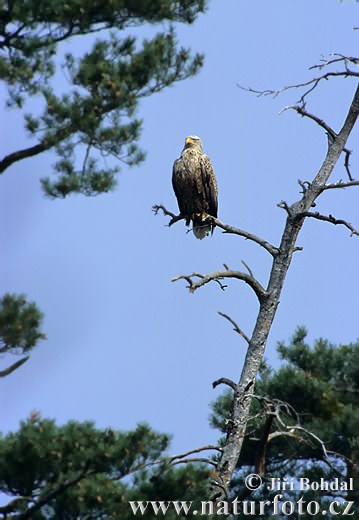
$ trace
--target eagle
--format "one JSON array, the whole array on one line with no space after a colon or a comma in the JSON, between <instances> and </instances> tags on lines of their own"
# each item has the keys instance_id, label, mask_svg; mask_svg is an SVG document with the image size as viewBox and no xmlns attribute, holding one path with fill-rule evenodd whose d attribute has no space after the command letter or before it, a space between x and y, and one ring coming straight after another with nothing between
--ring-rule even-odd
<instances>
[{"instance_id":1,"label":"eagle","mask_svg":"<svg viewBox=\"0 0 359 520\"><path fill-rule=\"evenodd\" d=\"M217 218L218 204L218 193L217 182L215 174L209 158L202 152L202 140L197 136L191 135L185 138L185 145L179 158L175 161L173 166L172 181L173 188L177 199L181 217L185 217L187 226L193 221L193 230L194 234L197 239L203 239L214 231L215 224L207 218L210 216Z\"/></svg>"}]
</instances>

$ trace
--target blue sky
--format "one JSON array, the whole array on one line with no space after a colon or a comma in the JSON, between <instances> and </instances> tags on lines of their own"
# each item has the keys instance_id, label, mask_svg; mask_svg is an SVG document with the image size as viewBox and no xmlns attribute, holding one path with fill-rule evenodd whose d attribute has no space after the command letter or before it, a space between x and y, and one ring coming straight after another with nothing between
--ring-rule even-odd
<instances>
[{"instance_id":1,"label":"blue sky","mask_svg":"<svg viewBox=\"0 0 359 520\"><path fill-rule=\"evenodd\" d=\"M234 279L223 293L215 283L189 295L184 282L171 283L172 277L195 271L205 273L222 269L223 263L240 270L244 259L263 285L267 283L271 257L266 252L240 237L225 236L217 228L212 238L199 241L186 232L182 222L168 229L164 216L153 217L151 205L162 202L169 210L178 211L171 185L172 163L180 154L186 134L199 134L217 174L219 189L219 219L278 244L284 226L285 212L276 206L282 200L292 203L300 197L297 179L310 180L315 175L326 152L326 137L319 127L290 111L278 116L280 109L297 101L300 92L290 91L277 98L259 98L238 88L238 84L260 89L275 88L308 80L316 73L307 69L332 52L353 55L358 47L357 5L354 1L316 0L275 0L267 2L237 0L211 1L207 12L191 27L178 26L179 43L206 54L204 69L195 77L141 102L139 114L144 120L141 144L148 154L146 162L134 170L123 166L116 192L96 198L72 197L63 201L43 198L38 179L50 173L53 156L49 153L14 165L1 177L1 218L0 235L2 255L0 270L2 292L23 292L45 312L44 330L49 338L33 351L29 362L1 382L1 431L13 430L34 409L63 423L70 419L94 420L99 427L131 429L140 421L147 421L157 430L174 434L173 453L215 441L218 435L208 427L209 404L222 389L211 390L212 381L220 377L240 378L246 344L216 312L222 311L234 318L248 335L252 332L258 304L250 289ZM271 363L277 365L276 341L288 339L298 324L307 326L310 340L323 336L338 344L358 340L359 279L357 275L359 240L342 228L312 220L306 223L297 243L304 248L293 259L265 354ZM308 108L337 130L343 121L356 86L353 80L333 80L322 85L309 100ZM324 193L316 209L359 225L358 188ZM30 144L23 132L20 115L1 108L1 156ZM358 146L351 159L352 174L358 177ZM342 160L333 174L333 179L346 178ZM354 130L347 148L356 148L359 129Z\"/></svg>"}]
</instances>

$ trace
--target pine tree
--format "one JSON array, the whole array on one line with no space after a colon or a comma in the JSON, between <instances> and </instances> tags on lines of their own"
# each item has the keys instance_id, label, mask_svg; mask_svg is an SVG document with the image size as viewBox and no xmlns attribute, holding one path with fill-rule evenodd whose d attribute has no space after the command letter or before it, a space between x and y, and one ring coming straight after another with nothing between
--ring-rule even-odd
<instances>
[{"instance_id":1,"label":"pine tree","mask_svg":"<svg viewBox=\"0 0 359 520\"><path fill-rule=\"evenodd\" d=\"M135 116L139 100L197 73L203 62L203 56L198 54L192 57L188 49L178 48L173 23L178 22L190 24L194 22L198 14L204 11L206 0L67 0L60 2L53 0L27 0L20 2L2 2L0 12L0 79L7 85L9 96L7 103L9 107L24 109L29 99L34 98L41 104L41 114L24 114L25 127L33 142L28 148L12 152L0 160L0 173L16 162L52 149L58 154L58 160L54 166L54 178L44 177L41 184L49 197L64 197L72 192L93 195L110 191L115 186L119 161L132 165L139 164L145 157L138 145L142 121ZM144 25L154 25L162 23L162 31L141 43L138 37L130 34L129 30ZM68 51L69 44L79 39L80 36L86 49L80 58ZM57 83L59 69L69 82L65 93L59 93ZM115 167L107 167L102 158L110 156L117 159ZM163 24L167 24L167 30L163 30Z\"/></svg>"},{"instance_id":2,"label":"pine tree","mask_svg":"<svg viewBox=\"0 0 359 520\"><path fill-rule=\"evenodd\" d=\"M315 499L327 511L326 518L336 518L328 512L329 504L334 500L351 501L358 507L359 495L359 342L337 346L324 339L316 340L312 348L305 342L307 331L302 326L296 330L288 345L280 341L277 348L280 356L285 363L275 371L266 364L262 365L260 377L256 384L256 398L253 403L241 461L233 487L234 494L243 492L243 479L249 474L263 469L262 479L267 484L270 478L278 478L281 482L285 478L294 478L295 489L282 492L287 499L298 500L302 495L307 502ZM213 403L211 421L213 426L225 432L232 401L232 393L226 392ZM300 477L319 482L322 477L328 483L339 477L339 482L352 482L353 491L319 490L298 491L298 481ZM247 500L271 500L278 491L270 492L263 486ZM274 414L269 435L266 440L265 454L261 448L265 427L270 417L270 413ZM300 518L324 518L322 513L315 515L304 515ZM258 464L259 450L264 459ZM296 429L299 423L302 429ZM271 518L269 514L262 518ZM277 410L272 406L277 403Z\"/></svg>"},{"instance_id":3,"label":"pine tree","mask_svg":"<svg viewBox=\"0 0 359 520\"><path fill-rule=\"evenodd\" d=\"M167 468L164 459L164 451L169 447L169 435L159 434L143 424L128 432L96 429L92 422L79 423L72 421L60 427L50 419L43 419L35 411L27 421L23 420L17 433L10 433L0 439L0 491L10 497L7 504L0 509L0 519L11 513L18 519L42 520L46 518L68 520L131 519L134 515L128 501L191 500L204 495L209 472L199 465L188 465L179 469ZM153 510L149 507L143 518L154 518ZM173 510L165 517L171 519L178 518Z\"/></svg>"},{"instance_id":4,"label":"pine tree","mask_svg":"<svg viewBox=\"0 0 359 520\"><path fill-rule=\"evenodd\" d=\"M36 346L39 340L46 338L41 329L43 315L34 302L27 302L25 295L7 294L0 299L0 353L18 355L28 354L31 349ZM12 372L28 360L29 356L27 355L0 372L0 377L4 377Z\"/></svg>"}]
</instances>

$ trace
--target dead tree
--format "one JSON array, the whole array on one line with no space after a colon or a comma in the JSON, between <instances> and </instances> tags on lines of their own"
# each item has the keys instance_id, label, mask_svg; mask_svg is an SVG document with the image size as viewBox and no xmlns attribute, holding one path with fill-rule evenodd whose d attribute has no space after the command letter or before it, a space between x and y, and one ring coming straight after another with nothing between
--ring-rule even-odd
<instances>
[{"instance_id":1,"label":"dead tree","mask_svg":"<svg viewBox=\"0 0 359 520\"><path fill-rule=\"evenodd\" d=\"M210 282L215 281L224 290L223 280L237 278L250 286L259 302L259 309L254 328L250 336L244 333L236 323L227 315L222 315L233 324L235 329L249 345L241 375L237 383L224 378L215 383L225 384L233 389L234 393L232 408L226 438L216 470L216 475L211 483L214 497L220 500L227 498L229 486L239 458L245 434L259 366L263 358L267 340L277 309L285 280L294 252L301 249L296 246L298 236L306 219L313 218L348 228L353 236L359 234L349 222L330 215L325 215L313 210L318 197L328 190L341 189L359 185L359 181L352 177L349 167L349 157L351 152L346 148L346 142L356 122L359 112L359 87L358 85L342 127L338 133L319 117L308 112L306 108L307 96L324 80L341 77L350 78L359 78L359 73L350 67L359 64L359 59L340 55L334 55L327 60L311 68L321 71L325 67L342 65L344 70L322 73L308 82L283 88L279 90L256 91L252 89L246 89L260 96L265 95L277 96L281 91L296 88L303 88L305 91L295 106L288 107L284 110L292 109L302 116L311 119L325 131L328 137L328 147L323 163L311 182L307 181L299 181L302 191L302 198L290 205L282 201L278 206L286 211L286 221L280 244L276 246L257 236L214 219L213 222L227 234L236 234L256 243L267 251L272 257L272 266L267 287L263 287L254 276L250 269L244 264L248 272L230 270L226 265L224 270L207 274L195 273L178 276L173 281L184 279L188 284L189 291L193 292ZM330 183L329 179L338 160L343 153L348 180ZM161 204L153 207L156 214L161 209L165 215L172 217L169 226L183 218L170 212Z\"/></svg>"}]
</instances>

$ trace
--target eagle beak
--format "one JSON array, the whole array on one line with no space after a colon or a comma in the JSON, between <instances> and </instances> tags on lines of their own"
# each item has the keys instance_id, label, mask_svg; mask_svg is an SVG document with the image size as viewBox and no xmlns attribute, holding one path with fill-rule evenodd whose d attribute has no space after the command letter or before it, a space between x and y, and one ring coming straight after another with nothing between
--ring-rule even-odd
<instances>
[{"instance_id":1,"label":"eagle beak","mask_svg":"<svg viewBox=\"0 0 359 520\"><path fill-rule=\"evenodd\" d=\"M187 145L191 143L192 141L188 136L185 141L186 146Z\"/></svg>"}]
</instances>

